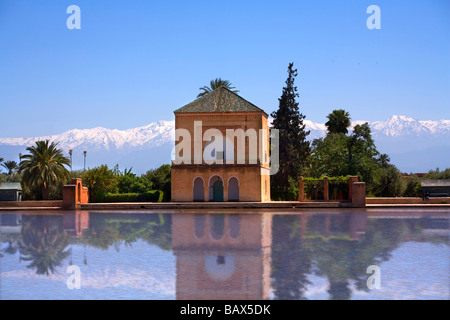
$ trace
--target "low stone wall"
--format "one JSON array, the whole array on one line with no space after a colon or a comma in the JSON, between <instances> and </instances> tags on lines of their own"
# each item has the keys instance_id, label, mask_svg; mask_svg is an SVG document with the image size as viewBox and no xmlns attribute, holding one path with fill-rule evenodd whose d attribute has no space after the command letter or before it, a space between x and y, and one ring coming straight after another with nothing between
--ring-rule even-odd
<instances>
[{"instance_id":1,"label":"low stone wall","mask_svg":"<svg viewBox=\"0 0 450 320\"><path fill-rule=\"evenodd\" d=\"M418 204L422 205L427 204L450 204L450 197L440 198L430 198L428 201L423 199L419 197L381 197L377 198L366 198L366 204L400 204L398 205L405 204Z\"/></svg>"},{"instance_id":2,"label":"low stone wall","mask_svg":"<svg viewBox=\"0 0 450 320\"><path fill-rule=\"evenodd\" d=\"M341 200L336 200L346 206L350 202L351 206L357 208L366 206L366 187L365 182L358 182L358 176L349 176L347 183L348 185L348 198ZM313 200L319 202L325 202L329 201L329 184L328 177L323 177L323 200ZM305 198L306 194L305 194L303 177L299 177L299 193L298 202L306 202Z\"/></svg>"},{"instance_id":3,"label":"low stone wall","mask_svg":"<svg viewBox=\"0 0 450 320\"><path fill-rule=\"evenodd\" d=\"M61 200L50 200L46 201L42 200L40 201L0 201L0 208L3 207L14 208L18 208L43 207L41 208L48 207L62 207L63 205L63 201Z\"/></svg>"}]
</instances>

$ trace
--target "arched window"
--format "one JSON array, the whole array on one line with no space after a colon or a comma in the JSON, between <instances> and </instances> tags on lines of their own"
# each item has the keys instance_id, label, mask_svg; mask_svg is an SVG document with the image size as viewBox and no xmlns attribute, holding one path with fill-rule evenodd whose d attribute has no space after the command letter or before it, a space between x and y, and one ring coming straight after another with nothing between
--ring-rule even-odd
<instances>
[{"instance_id":1,"label":"arched window","mask_svg":"<svg viewBox=\"0 0 450 320\"><path fill-rule=\"evenodd\" d=\"M239 182L237 178L235 177L231 177L228 181L228 201L239 201Z\"/></svg>"},{"instance_id":2,"label":"arched window","mask_svg":"<svg viewBox=\"0 0 450 320\"><path fill-rule=\"evenodd\" d=\"M193 186L193 201L204 201L204 182L202 178L201 177L197 177L194 179Z\"/></svg>"}]
</instances>

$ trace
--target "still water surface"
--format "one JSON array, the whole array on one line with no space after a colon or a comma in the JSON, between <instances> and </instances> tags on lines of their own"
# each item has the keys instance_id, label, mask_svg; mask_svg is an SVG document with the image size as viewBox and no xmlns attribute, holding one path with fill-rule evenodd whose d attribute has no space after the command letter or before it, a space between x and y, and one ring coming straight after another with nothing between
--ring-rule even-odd
<instances>
[{"instance_id":1,"label":"still water surface","mask_svg":"<svg viewBox=\"0 0 450 320\"><path fill-rule=\"evenodd\" d=\"M0 284L0 299L283 299L449 299L449 210L418 211L360 210L346 211L333 209L276 213L187 213L161 214L149 212L92 212L86 211L49 213L1 213ZM372 274L366 270L371 265L379 266L380 288L368 289L367 280ZM70 265L79 268L80 289L69 289L76 275Z\"/></svg>"}]
</instances>

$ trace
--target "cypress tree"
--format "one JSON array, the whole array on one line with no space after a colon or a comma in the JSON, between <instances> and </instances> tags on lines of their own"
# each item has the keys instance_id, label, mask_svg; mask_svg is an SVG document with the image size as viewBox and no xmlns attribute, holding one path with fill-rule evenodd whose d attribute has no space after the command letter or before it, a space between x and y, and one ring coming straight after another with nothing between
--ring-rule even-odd
<instances>
[{"instance_id":1,"label":"cypress tree","mask_svg":"<svg viewBox=\"0 0 450 320\"><path fill-rule=\"evenodd\" d=\"M297 180L300 175L302 170L306 164L306 160L310 152L310 145L306 138L309 133L305 128L303 121L305 117L299 110L299 103L295 100L300 96L297 92L297 88L294 84L295 77L298 76L297 69L293 69L293 62L288 65L288 77L286 81L286 85L283 89L281 97L279 99L279 107L277 111L271 113L273 120L273 128L279 130L279 163L280 165L278 173L271 178L272 184L272 190L277 191L287 191L289 187L289 177Z\"/></svg>"}]
</instances>

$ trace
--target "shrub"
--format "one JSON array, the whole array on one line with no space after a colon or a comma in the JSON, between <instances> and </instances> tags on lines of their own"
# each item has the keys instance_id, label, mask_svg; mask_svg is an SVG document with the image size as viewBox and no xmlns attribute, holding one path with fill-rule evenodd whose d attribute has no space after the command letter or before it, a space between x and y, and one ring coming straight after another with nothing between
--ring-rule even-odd
<instances>
[{"instance_id":1,"label":"shrub","mask_svg":"<svg viewBox=\"0 0 450 320\"><path fill-rule=\"evenodd\" d=\"M290 190L288 191L271 191L271 197L272 201L297 201L298 199L298 192L293 191L295 190Z\"/></svg>"},{"instance_id":2,"label":"shrub","mask_svg":"<svg viewBox=\"0 0 450 320\"><path fill-rule=\"evenodd\" d=\"M118 178L114 170L109 169L107 165L101 165L101 166L90 169L85 172L81 175L82 181L83 179L83 184L89 188L89 196L92 202L100 202L106 193L110 193L115 191L118 182Z\"/></svg>"},{"instance_id":3,"label":"shrub","mask_svg":"<svg viewBox=\"0 0 450 320\"><path fill-rule=\"evenodd\" d=\"M162 202L164 195L163 191L157 190L154 190L143 193L107 193L97 199L97 201L102 202L110 202L108 203L115 202Z\"/></svg>"},{"instance_id":4,"label":"shrub","mask_svg":"<svg viewBox=\"0 0 450 320\"><path fill-rule=\"evenodd\" d=\"M271 199L274 201L297 201L299 193L298 180L293 179L289 177L289 186L288 190L285 190L271 187Z\"/></svg>"},{"instance_id":5,"label":"shrub","mask_svg":"<svg viewBox=\"0 0 450 320\"><path fill-rule=\"evenodd\" d=\"M130 172L119 175L117 187L118 187L118 193L144 193L148 191L152 190L152 183L149 181L140 177L138 177Z\"/></svg>"},{"instance_id":6,"label":"shrub","mask_svg":"<svg viewBox=\"0 0 450 320\"><path fill-rule=\"evenodd\" d=\"M162 202L164 198L164 192L160 190L153 190L140 194L138 197L138 201L147 202Z\"/></svg>"},{"instance_id":7,"label":"shrub","mask_svg":"<svg viewBox=\"0 0 450 320\"><path fill-rule=\"evenodd\" d=\"M150 184L154 190L160 190L164 192L164 197L163 201L171 201L171 165L165 164L156 169L150 170L140 177L144 180L149 180Z\"/></svg>"}]
</instances>

